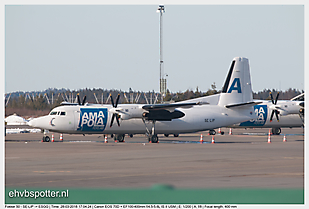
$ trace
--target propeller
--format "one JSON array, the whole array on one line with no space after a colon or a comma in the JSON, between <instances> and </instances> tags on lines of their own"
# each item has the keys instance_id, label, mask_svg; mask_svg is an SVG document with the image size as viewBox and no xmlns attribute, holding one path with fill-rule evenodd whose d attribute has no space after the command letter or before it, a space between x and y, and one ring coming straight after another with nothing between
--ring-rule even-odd
<instances>
[{"instance_id":1,"label":"propeller","mask_svg":"<svg viewBox=\"0 0 309 209\"><path fill-rule=\"evenodd\" d=\"M84 105L86 101L86 95L85 95L81 104L80 100L79 93L77 95L78 105Z\"/></svg>"},{"instance_id":2,"label":"propeller","mask_svg":"<svg viewBox=\"0 0 309 209\"><path fill-rule=\"evenodd\" d=\"M120 126L119 119L120 118L119 114L115 113L115 111L110 111L113 112L113 115L111 120L110 127L112 127L114 119L116 118L116 119L118 126ZM110 95L111 101L113 108L117 108L120 96L120 94L117 95L116 102L114 103L111 93Z\"/></svg>"},{"instance_id":3,"label":"propeller","mask_svg":"<svg viewBox=\"0 0 309 209\"><path fill-rule=\"evenodd\" d=\"M272 122L273 116L275 113L277 121L279 122L279 113L280 113L279 111L275 109L276 107L272 110L272 111L270 119L270 122ZM279 96L279 92L278 92L275 100L274 100L271 92L270 91L271 100L273 105L275 106L277 103L278 98Z\"/></svg>"}]
</instances>

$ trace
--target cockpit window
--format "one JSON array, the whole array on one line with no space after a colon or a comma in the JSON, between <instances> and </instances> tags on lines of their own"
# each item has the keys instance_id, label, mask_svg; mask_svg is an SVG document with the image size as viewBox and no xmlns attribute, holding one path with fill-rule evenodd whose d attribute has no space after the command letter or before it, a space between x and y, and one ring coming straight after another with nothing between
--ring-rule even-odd
<instances>
[{"instance_id":1,"label":"cockpit window","mask_svg":"<svg viewBox=\"0 0 309 209\"><path fill-rule=\"evenodd\" d=\"M67 114L65 113L67 112L61 112L60 115L62 115L62 116Z\"/></svg>"},{"instance_id":2,"label":"cockpit window","mask_svg":"<svg viewBox=\"0 0 309 209\"><path fill-rule=\"evenodd\" d=\"M60 115L60 110L58 113L57 111L57 115Z\"/></svg>"},{"instance_id":3,"label":"cockpit window","mask_svg":"<svg viewBox=\"0 0 309 209\"><path fill-rule=\"evenodd\" d=\"M51 112L50 115L56 115L58 113L56 112Z\"/></svg>"}]
</instances>

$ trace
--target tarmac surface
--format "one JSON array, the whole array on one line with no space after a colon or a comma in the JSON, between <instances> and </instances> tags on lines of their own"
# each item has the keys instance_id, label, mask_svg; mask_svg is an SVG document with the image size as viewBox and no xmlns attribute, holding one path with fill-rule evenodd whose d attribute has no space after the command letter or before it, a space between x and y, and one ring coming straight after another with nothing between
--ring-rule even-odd
<instances>
[{"instance_id":1,"label":"tarmac surface","mask_svg":"<svg viewBox=\"0 0 309 209\"><path fill-rule=\"evenodd\" d=\"M229 129L223 129L226 135L215 135L215 143L211 144L211 136L206 132L191 134L183 134L176 138L171 136L167 138L159 135L159 144L149 143L144 135L137 135L132 138L125 136L125 143L115 143L109 136L108 143L104 143L104 137L100 135L63 135L63 142L59 142L59 134L55 133L55 142L41 142L42 133L7 134L5 138L5 186L12 188L106 188L148 188L158 184L166 184L178 188L297 188L304 188L304 136L302 128L282 129L282 135L271 135L271 143L268 143L268 129L233 129L233 135L228 135ZM283 134L286 134L287 142L283 142ZM201 134L203 134L203 143L199 142Z\"/></svg>"}]
</instances>

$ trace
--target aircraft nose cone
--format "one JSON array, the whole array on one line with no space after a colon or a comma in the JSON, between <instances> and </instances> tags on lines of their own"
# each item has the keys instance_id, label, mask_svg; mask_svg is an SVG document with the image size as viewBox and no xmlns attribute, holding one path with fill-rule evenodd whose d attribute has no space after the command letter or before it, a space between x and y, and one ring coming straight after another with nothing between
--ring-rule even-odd
<instances>
[{"instance_id":1,"label":"aircraft nose cone","mask_svg":"<svg viewBox=\"0 0 309 209\"><path fill-rule=\"evenodd\" d=\"M46 129L50 128L50 118L47 116L43 116L41 117L35 118L30 120L28 123L29 126L36 128L42 129Z\"/></svg>"}]
</instances>

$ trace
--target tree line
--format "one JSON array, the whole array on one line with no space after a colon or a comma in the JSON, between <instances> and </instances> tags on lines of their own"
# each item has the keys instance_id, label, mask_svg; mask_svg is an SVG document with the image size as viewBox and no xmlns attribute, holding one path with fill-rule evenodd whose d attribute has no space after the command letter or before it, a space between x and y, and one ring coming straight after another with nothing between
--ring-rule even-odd
<instances>
[{"instance_id":1,"label":"tree line","mask_svg":"<svg viewBox=\"0 0 309 209\"><path fill-rule=\"evenodd\" d=\"M111 104L111 99L115 100L118 94L120 94L119 103L125 104L128 103L135 103L148 104L161 103L161 97L159 93L152 91L147 92L133 91L130 87L128 91L117 90L97 89L87 89L76 90L62 89L49 89L39 92L15 92L5 95L5 112L6 116L15 113L19 115L29 115L46 114L55 107L60 105L64 101L73 103L77 102L77 94L79 94L81 102L86 95L86 102L90 103ZM214 82L206 92L202 92L197 86L195 90L187 90L184 92L177 92L173 93L168 90L163 102L176 102L220 93L220 91L216 90L216 86ZM270 92L272 92L274 99L277 94L277 90L264 89L263 91L253 92L253 98L264 100L270 99ZM279 99L290 99L304 92L291 88L285 91L279 91Z\"/></svg>"}]
</instances>

